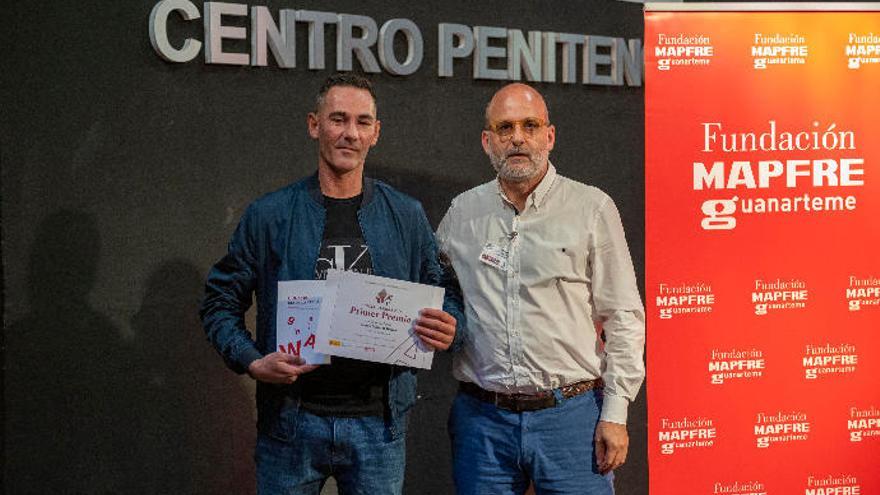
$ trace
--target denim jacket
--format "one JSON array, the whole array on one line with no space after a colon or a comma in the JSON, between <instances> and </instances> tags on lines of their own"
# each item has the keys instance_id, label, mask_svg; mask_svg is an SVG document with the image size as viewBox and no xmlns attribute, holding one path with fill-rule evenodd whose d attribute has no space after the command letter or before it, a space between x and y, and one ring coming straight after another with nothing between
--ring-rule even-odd
<instances>
[{"instance_id":1,"label":"denim jacket","mask_svg":"<svg viewBox=\"0 0 880 495\"><path fill-rule=\"evenodd\" d=\"M207 337L223 358L227 366L238 373L245 373L252 362L273 351L276 344L276 305L278 280L313 280L323 235L326 213L317 177L313 175L260 198L248 207L230 241L227 254L212 268L207 277L206 292L200 313ZM379 181L364 178L362 203L357 215L364 239L370 251L374 273L380 276L434 285L440 282L440 271L433 233L419 202ZM292 440L299 403L298 385L277 385L257 382L258 431L282 440ZM405 414L414 404L416 397L415 370L394 365L388 384L387 424L395 437L405 432ZM244 317L251 304L253 292L257 303L256 340L246 328Z\"/></svg>"}]
</instances>

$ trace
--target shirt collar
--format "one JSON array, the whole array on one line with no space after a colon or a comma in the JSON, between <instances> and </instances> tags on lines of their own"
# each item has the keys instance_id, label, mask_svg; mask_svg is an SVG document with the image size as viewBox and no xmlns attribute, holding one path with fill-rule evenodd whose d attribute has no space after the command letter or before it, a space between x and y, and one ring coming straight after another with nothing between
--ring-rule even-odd
<instances>
[{"instance_id":1,"label":"shirt collar","mask_svg":"<svg viewBox=\"0 0 880 495\"><path fill-rule=\"evenodd\" d=\"M525 209L528 210L530 206L534 206L536 210L540 209L547 195L551 189L555 181L557 175L555 167L548 160L548 167L544 176L537 186L526 200ZM498 193L505 202L511 205L513 204L506 196L501 186L500 180L496 176L496 182Z\"/></svg>"},{"instance_id":2,"label":"shirt collar","mask_svg":"<svg viewBox=\"0 0 880 495\"><path fill-rule=\"evenodd\" d=\"M544 177L532 193L527 201L527 208L530 199L536 209L540 208L553 185L557 176L555 167L548 160L548 168Z\"/></svg>"}]
</instances>

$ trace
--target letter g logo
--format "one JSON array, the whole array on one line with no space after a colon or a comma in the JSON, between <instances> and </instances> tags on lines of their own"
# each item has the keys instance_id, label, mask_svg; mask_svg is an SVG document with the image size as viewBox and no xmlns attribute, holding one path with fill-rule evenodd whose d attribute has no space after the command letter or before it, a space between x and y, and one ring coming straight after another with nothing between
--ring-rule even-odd
<instances>
[{"instance_id":1,"label":"letter g logo","mask_svg":"<svg viewBox=\"0 0 880 495\"><path fill-rule=\"evenodd\" d=\"M732 216L736 209L736 202L739 198L735 196L730 199L712 200L704 201L701 207L701 211L705 216L701 222L701 227L705 230L733 230L736 226L736 218Z\"/></svg>"}]
</instances>

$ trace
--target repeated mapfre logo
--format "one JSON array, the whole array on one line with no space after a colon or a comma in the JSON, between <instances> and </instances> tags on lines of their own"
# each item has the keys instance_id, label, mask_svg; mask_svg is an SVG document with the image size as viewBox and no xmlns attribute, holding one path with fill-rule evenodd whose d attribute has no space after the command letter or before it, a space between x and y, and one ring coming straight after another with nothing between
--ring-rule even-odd
<instances>
[{"instance_id":1,"label":"repeated mapfre logo","mask_svg":"<svg viewBox=\"0 0 880 495\"><path fill-rule=\"evenodd\" d=\"M686 316L711 313L715 302L715 297L710 284L702 282L693 282L670 284L661 282L658 287L658 293L656 300L660 319L671 319L675 316Z\"/></svg>"},{"instance_id":2,"label":"repeated mapfre logo","mask_svg":"<svg viewBox=\"0 0 880 495\"><path fill-rule=\"evenodd\" d=\"M780 412L770 414L761 412L756 413L756 422L754 426L754 434L758 448L767 448L775 444L799 442L808 440L811 426L806 413L800 412Z\"/></svg>"},{"instance_id":3,"label":"repeated mapfre logo","mask_svg":"<svg viewBox=\"0 0 880 495\"><path fill-rule=\"evenodd\" d=\"M849 33L848 38L848 43L845 47L845 52L847 59L847 67L850 69L860 69L862 65L871 64L880 64L880 37L872 33Z\"/></svg>"},{"instance_id":4,"label":"repeated mapfre logo","mask_svg":"<svg viewBox=\"0 0 880 495\"><path fill-rule=\"evenodd\" d=\"M805 37L799 34L763 33L755 33L753 37L753 43L750 48L750 52L753 59L753 68L759 70L766 70L769 66L790 65L801 65L806 64L808 56L808 48Z\"/></svg>"},{"instance_id":5,"label":"repeated mapfre logo","mask_svg":"<svg viewBox=\"0 0 880 495\"><path fill-rule=\"evenodd\" d=\"M754 313L760 316L768 314L770 311L802 309L806 308L809 294L806 283L802 280L796 279L785 279L777 278L773 280L755 279L754 288L751 294L751 301L754 305Z\"/></svg>"},{"instance_id":6,"label":"repeated mapfre logo","mask_svg":"<svg viewBox=\"0 0 880 495\"><path fill-rule=\"evenodd\" d=\"M732 349L712 349L708 365L710 380L711 384L722 384L730 380L753 380L762 377L766 366L763 350L755 348L745 350L734 348Z\"/></svg>"},{"instance_id":7,"label":"repeated mapfre logo","mask_svg":"<svg viewBox=\"0 0 880 495\"><path fill-rule=\"evenodd\" d=\"M861 442L868 439L875 440L880 439L880 410L873 406L862 408L854 406L849 408L849 416L847 420L847 429L849 433L849 438L851 442Z\"/></svg>"},{"instance_id":8,"label":"repeated mapfre logo","mask_svg":"<svg viewBox=\"0 0 880 495\"><path fill-rule=\"evenodd\" d=\"M856 346L847 343L839 344L825 343L827 344L806 344L805 353L802 360L806 379L811 380L819 378L838 376L854 373L858 363L858 356Z\"/></svg>"},{"instance_id":9,"label":"repeated mapfre logo","mask_svg":"<svg viewBox=\"0 0 880 495\"><path fill-rule=\"evenodd\" d=\"M684 33L672 34L658 33L657 46L655 46L655 55L657 59L657 71L667 71L674 67L708 67L714 54L714 48L708 35L682 34Z\"/></svg>"},{"instance_id":10,"label":"repeated mapfre logo","mask_svg":"<svg viewBox=\"0 0 880 495\"><path fill-rule=\"evenodd\" d=\"M661 418L658 431L661 453L665 455L670 455L682 449L708 448L714 445L717 433L712 419L702 417L692 418L685 417L678 419Z\"/></svg>"},{"instance_id":11,"label":"repeated mapfre logo","mask_svg":"<svg viewBox=\"0 0 880 495\"><path fill-rule=\"evenodd\" d=\"M848 281L848 286L845 292L848 310L854 312L869 308L875 308L880 307L880 278L872 276L858 276L850 275Z\"/></svg>"},{"instance_id":12,"label":"repeated mapfre logo","mask_svg":"<svg viewBox=\"0 0 880 495\"><path fill-rule=\"evenodd\" d=\"M858 198L853 194L865 186L865 159L857 155L856 132L832 122L811 119L807 125L781 128L774 119L769 119L764 129L754 126L746 131L734 130L719 117L699 122L702 133L702 147L698 151L705 154L692 162L692 191L706 191L714 196L703 200L700 206L700 227L708 231L734 230L737 226L739 214L753 217L825 215L831 212L852 212L858 208ZM742 160L742 153L759 154L807 152L814 156L811 160L787 158L778 155L776 159ZM789 193L782 192L799 187L810 187L807 192ZM835 156L838 151L845 153L844 157Z\"/></svg>"},{"instance_id":13,"label":"repeated mapfre logo","mask_svg":"<svg viewBox=\"0 0 880 495\"><path fill-rule=\"evenodd\" d=\"M755 480L756 481L748 481L744 482L740 481L730 482L717 482L713 484L713 489L710 493L713 495L769 495L763 483Z\"/></svg>"},{"instance_id":14,"label":"repeated mapfre logo","mask_svg":"<svg viewBox=\"0 0 880 495\"><path fill-rule=\"evenodd\" d=\"M858 480L855 476L847 474L837 475L828 474L826 475L810 475L807 479L804 491L804 495L864 495L859 484Z\"/></svg>"}]
</instances>

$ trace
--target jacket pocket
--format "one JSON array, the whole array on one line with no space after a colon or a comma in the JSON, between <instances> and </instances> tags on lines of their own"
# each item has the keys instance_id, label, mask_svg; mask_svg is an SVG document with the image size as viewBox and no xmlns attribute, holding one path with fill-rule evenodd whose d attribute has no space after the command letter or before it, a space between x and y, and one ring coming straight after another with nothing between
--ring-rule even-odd
<instances>
[{"instance_id":1,"label":"jacket pocket","mask_svg":"<svg viewBox=\"0 0 880 495\"><path fill-rule=\"evenodd\" d=\"M408 368L401 368L398 373L396 370L389 387L390 401L394 416L400 416L414 406L416 399L417 385L416 372Z\"/></svg>"}]
</instances>

